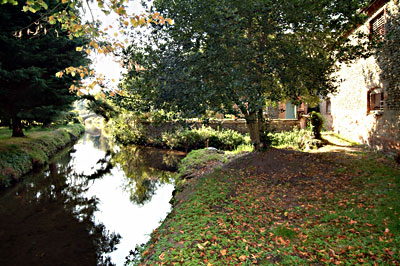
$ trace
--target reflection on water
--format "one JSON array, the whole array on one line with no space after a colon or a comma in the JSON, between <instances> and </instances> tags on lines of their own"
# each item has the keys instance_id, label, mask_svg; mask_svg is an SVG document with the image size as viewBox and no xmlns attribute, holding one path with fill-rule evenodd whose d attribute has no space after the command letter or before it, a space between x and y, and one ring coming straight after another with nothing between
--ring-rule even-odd
<instances>
[{"instance_id":1,"label":"reflection on water","mask_svg":"<svg viewBox=\"0 0 400 266\"><path fill-rule=\"evenodd\" d=\"M111 150L107 140L100 135L96 136L85 135L73 148L60 153L48 167L40 172L25 178L23 182L0 193L0 265L107 265L114 264L123 265L125 258L136 245L146 242L149 235L170 210L169 202L173 188L171 177L176 164L183 155L159 150L132 146Z\"/></svg>"},{"instance_id":2,"label":"reflection on water","mask_svg":"<svg viewBox=\"0 0 400 266\"><path fill-rule=\"evenodd\" d=\"M138 204L144 204L150 201L155 193L160 183L169 183L173 174L170 170L174 170L179 157L166 152L160 153L160 151L156 149L145 149L135 146L131 146L125 148L113 156L112 161L113 165L117 164L121 167L126 175L126 178L123 183L123 189L130 194L130 200Z\"/></svg>"}]
</instances>

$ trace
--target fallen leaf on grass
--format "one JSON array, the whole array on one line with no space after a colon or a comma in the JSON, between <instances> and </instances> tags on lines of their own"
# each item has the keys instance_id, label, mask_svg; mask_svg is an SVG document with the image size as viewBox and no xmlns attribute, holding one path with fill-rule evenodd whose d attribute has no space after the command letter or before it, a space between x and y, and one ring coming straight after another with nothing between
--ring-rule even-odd
<instances>
[{"instance_id":1,"label":"fallen leaf on grass","mask_svg":"<svg viewBox=\"0 0 400 266\"><path fill-rule=\"evenodd\" d=\"M149 249L145 250L142 254L142 258L143 257L149 252Z\"/></svg>"},{"instance_id":2,"label":"fallen leaf on grass","mask_svg":"<svg viewBox=\"0 0 400 266\"><path fill-rule=\"evenodd\" d=\"M384 234L387 235L388 235L390 230L388 229L390 228L386 228Z\"/></svg>"}]
</instances>

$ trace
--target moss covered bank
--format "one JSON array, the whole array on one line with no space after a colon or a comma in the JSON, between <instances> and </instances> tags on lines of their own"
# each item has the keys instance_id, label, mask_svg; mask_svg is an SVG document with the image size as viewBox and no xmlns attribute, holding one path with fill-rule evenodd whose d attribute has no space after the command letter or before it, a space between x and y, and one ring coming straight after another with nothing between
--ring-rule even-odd
<instances>
[{"instance_id":1,"label":"moss covered bank","mask_svg":"<svg viewBox=\"0 0 400 266\"><path fill-rule=\"evenodd\" d=\"M0 187L8 186L11 183L35 168L43 165L57 152L78 139L84 132L84 127L79 124L75 124L49 129L34 129L27 132L26 137L20 138L11 138L8 128L0 128Z\"/></svg>"}]
</instances>

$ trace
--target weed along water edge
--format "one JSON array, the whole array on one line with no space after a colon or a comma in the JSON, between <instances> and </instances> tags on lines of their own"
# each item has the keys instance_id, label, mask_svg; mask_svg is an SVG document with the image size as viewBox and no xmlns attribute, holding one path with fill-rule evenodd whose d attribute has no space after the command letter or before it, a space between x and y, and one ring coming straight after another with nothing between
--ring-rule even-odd
<instances>
[{"instance_id":1,"label":"weed along water edge","mask_svg":"<svg viewBox=\"0 0 400 266\"><path fill-rule=\"evenodd\" d=\"M112 148L104 137L85 134L72 148L68 148L57 154L49 165L40 171L27 176L22 181L11 187L0 191L0 236L1 240L0 265L123 265L130 251L137 245L147 242L150 234L171 209L169 202L174 188L172 181L173 171L184 154L150 148L132 146Z\"/></svg>"}]
</instances>

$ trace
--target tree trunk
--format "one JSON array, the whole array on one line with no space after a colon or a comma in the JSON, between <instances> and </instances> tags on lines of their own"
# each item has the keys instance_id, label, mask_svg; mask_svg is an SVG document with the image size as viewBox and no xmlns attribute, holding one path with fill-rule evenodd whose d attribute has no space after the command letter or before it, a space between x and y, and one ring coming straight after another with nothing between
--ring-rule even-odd
<instances>
[{"instance_id":1,"label":"tree trunk","mask_svg":"<svg viewBox=\"0 0 400 266\"><path fill-rule=\"evenodd\" d=\"M251 140L254 147L256 151L260 151L265 149L268 145L268 138L266 134L266 127L262 109L258 109L260 110L254 112L250 112L248 116L245 117L246 119L247 126L249 130Z\"/></svg>"},{"instance_id":2,"label":"tree trunk","mask_svg":"<svg viewBox=\"0 0 400 266\"><path fill-rule=\"evenodd\" d=\"M249 130L251 141L256 151L257 150L258 151L262 149L261 144L262 144L260 138L260 127L258 119L257 112L250 112L248 116L245 117L247 126Z\"/></svg>"},{"instance_id":3,"label":"tree trunk","mask_svg":"<svg viewBox=\"0 0 400 266\"><path fill-rule=\"evenodd\" d=\"M24 132L23 134L21 119L14 117L12 120L12 137L24 137Z\"/></svg>"},{"instance_id":4,"label":"tree trunk","mask_svg":"<svg viewBox=\"0 0 400 266\"><path fill-rule=\"evenodd\" d=\"M267 137L265 136L266 132L265 133L266 129L265 120L264 118L263 111L262 109L259 109L257 113L258 122L258 126L260 137L260 142L262 143L263 147L263 149L266 144L266 139Z\"/></svg>"},{"instance_id":5,"label":"tree trunk","mask_svg":"<svg viewBox=\"0 0 400 266\"><path fill-rule=\"evenodd\" d=\"M51 122L43 122L42 128L45 129L52 127L51 126Z\"/></svg>"}]
</instances>

